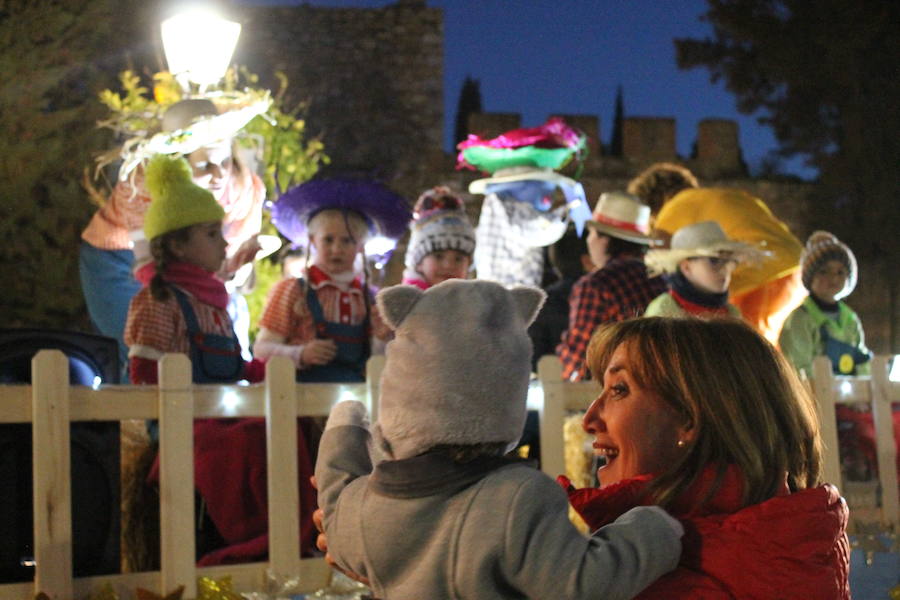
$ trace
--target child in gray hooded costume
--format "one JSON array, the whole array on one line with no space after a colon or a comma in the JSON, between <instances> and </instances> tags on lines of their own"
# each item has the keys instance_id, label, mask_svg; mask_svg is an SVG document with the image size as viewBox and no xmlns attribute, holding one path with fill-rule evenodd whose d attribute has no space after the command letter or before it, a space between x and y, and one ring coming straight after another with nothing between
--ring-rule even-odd
<instances>
[{"instance_id":1,"label":"child in gray hooded costume","mask_svg":"<svg viewBox=\"0 0 900 600\"><path fill-rule=\"evenodd\" d=\"M374 439L384 459L374 466L365 406L357 401L342 402L334 406L321 441L316 471L329 551L339 565L369 579L375 596L388 600L455 598L563 598L628 599L678 564L682 526L658 507L638 507L586 538L567 520L567 498L561 487L544 474L502 455L518 441L525 420L531 346L526 330L545 298L540 289L521 287L508 290L495 282L449 280L424 291L410 285L383 289L375 299L383 317L396 332L386 351L386 363L381 382L379 421L374 425Z\"/></svg>"}]
</instances>

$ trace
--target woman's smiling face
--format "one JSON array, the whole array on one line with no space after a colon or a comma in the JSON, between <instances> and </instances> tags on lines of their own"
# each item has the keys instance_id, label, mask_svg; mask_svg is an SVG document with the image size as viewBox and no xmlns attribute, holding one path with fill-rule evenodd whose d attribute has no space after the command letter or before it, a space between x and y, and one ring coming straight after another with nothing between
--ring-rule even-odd
<instances>
[{"instance_id":1,"label":"woman's smiling face","mask_svg":"<svg viewBox=\"0 0 900 600\"><path fill-rule=\"evenodd\" d=\"M605 456L607 463L597 471L601 486L605 486L640 475L659 473L676 461L683 449L678 446L679 440L686 440L683 418L655 391L640 387L635 378L628 343L623 343L616 348L603 375L603 391L591 404L583 419L583 429L594 437L593 447L596 456Z\"/></svg>"}]
</instances>

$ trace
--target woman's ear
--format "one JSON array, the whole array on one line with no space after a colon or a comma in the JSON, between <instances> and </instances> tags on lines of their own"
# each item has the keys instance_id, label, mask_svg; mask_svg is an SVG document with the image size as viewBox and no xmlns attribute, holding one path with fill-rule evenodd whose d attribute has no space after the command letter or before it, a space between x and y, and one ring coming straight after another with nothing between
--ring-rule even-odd
<instances>
[{"instance_id":1,"label":"woman's ear","mask_svg":"<svg viewBox=\"0 0 900 600\"><path fill-rule=\"evenodd\" d=\"M173 238L166 242L167 247L170 254L180 261L183 261L185 253L184 248L184 244L180 240Z\"/></svg>"}]
</instances>

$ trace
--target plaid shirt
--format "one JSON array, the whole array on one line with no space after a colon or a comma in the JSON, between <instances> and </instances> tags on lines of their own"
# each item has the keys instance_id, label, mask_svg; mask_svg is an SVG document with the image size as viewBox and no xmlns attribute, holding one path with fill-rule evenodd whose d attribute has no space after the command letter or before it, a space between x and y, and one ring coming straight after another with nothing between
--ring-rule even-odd
<instances>
[{"instance_id":1,"label":"plaid shirt","mask_svg":"<svg viewBox=\"0 0 900 600\"><path fill-rule=\"evenodd\" d=\"M190 342L185 321L181 307L172 293L166 301L155 300L152 296L149 287L143 287L131 300L124 332L124 340L129 349L129 358L139 357L157 361L164 353L190 353ZM215 307L199 300L185 290L189 302L195 313L200 330L204 333L220 335L229 337L233 335L233 325L226 309Z\"/></svg>"},{"instance_id":2,"label":"plaid shirt","mask_svg":"<svg viewBox=\"0 0 900 600\"><path fill-rule=\"evenodd\" d=\"M563 364L563 378L570 380L580 380L588 377L584 364L588 343L596 328L603 323L616 322L643 315L649 303L656 297L666 291L667 287L661 277L648 278L646 267L640 258L613 258L602 268L579 279L573 288L570 297L569 329L563 334L562 341L555 349Z\"/></svg>"},{"instance_id":3,"label":"plaid shirt","mask_svg":"<svg viewBox=\"0 0 900 600\"><path fill-rule=\"evenodd\" d=\"M488 194L483 202L476 233L476 243L473 257L478 279L487 279L506 285L529 285L540 286L543 273L543 252L541 247L551 244L563 236L567 223L564 212L539 212L529 204L513 200L503 200L495 194Z\"/></svg>"}]
</instances>

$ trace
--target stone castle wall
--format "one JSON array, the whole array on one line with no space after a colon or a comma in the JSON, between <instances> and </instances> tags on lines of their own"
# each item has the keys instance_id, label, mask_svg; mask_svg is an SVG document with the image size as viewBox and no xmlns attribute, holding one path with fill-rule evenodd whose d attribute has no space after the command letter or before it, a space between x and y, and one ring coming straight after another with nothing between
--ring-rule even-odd
<instances>
[{"instance_id":1,"label":"stone castle wall","mask_svg":"<svg viewBox=\"0 0 900 600\"><path fill-rule=\"evenodd\" d=\"M443 16L439 9L426 7L423 0L401 0L396 3L375 9L314 7L307 5L291 7L245 7L241 16L243 27L235 61L262 75L281 71L288 77L289 85L286 96L289 103L308 102L307 119L309 133L321 135L335 168L342 170L377 171L388 177L402 176L409 165L416 165L429 155L441 151L443 131ZM261 82L276 90L277 82L273 79Z\"/></svg>"}]
</instances>

